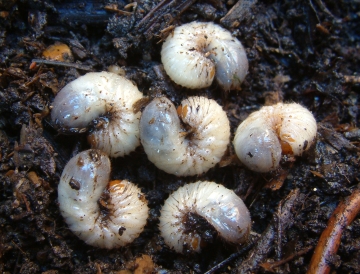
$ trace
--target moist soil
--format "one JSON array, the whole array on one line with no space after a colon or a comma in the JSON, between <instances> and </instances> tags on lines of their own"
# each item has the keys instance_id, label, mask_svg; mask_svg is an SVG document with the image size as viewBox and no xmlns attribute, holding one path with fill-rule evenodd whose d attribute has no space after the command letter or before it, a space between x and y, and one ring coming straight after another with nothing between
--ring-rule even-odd
<instances>
[{"instance_id":1,"label":"moist soil","mask_svg":"<svg viewBox=\"0 0 360 274\"><path fill-rule=\"evenodd\" d=\"M359 186L359 128L360 54L360 2L343 0L273 1L230 0L178 1L136 1L129 6L127 1L75 1L0 0L0 273L206 273L263 273L268 271L278 273L306 273L319 238L336 206ZM231 126L231 141L238 125L252 112L265 105L271 105L280 101L300 103L313 113L319 126L315 144L300 157L283 156L280 167L275 172L260 174L249 170L238 161L231 142L222 161L206 173L198 176L182 178L167 174L154 166L147 158L141 146L128 156L112 160L112 179L128 179L140 186L149 203L150 212L147 224L142 234L130 245L112 250L99 249L85 244L71 232L60 213L57 201L57 188L60 176L68 160L78 152L89 148L85 133L63 132L50 121L51 105L57 92L66 84L89 71L105 71L115 64L117 71L133 81L149 100L156 96L165 96L178 105L182 99L195 95L202 95L216 100L227 113ZM243 43L249 60L249 72L239 91L224 91L214 82L209 88L198 90L187 90L173 83L163 70L160 55L162 40L171 35L172 27L196 20L221 24ZM197 230L202 236L202 252L178 254L166 246L159 233L158 222L161 207L169 194L183 185L198 180L211 180L232 189L248 206L252 219L252 231L247 243L240 246L227 243L199 216L191 214L184 220L188 231ZM360 219L358 215L349 226L343 228L340 246L336 254L326 259L334 273L360 273ZM71 49L57 48L61 57L44 53L48 46L64 43ZM287 210L280 207L290 199L294 198ZM251 267L244 269L242 265L250 260Z\"/></svg>"}]
</instances>

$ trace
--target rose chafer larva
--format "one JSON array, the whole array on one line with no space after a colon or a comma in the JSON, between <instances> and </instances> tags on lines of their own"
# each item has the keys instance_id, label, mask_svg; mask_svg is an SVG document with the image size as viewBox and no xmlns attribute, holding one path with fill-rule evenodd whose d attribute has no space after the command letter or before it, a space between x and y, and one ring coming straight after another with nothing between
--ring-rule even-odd
<instances>
[{"instance_id":1,"label":"rose chafer larva","mask_svg":"<svg viewBox=\"0 0 360 274\"><path fill-rule=\"evenodd\" d=\"M204 173L219 162L227 148L230 136L230 127L228 118L220 105L214 100L203 97L195 96L182 101L180 106L176 109L173 103L168 99L164 97L156 98L146 106L142 114L140 122L140 139L149 160L165 172L179 176L190 176Z\"/></svg>"},{"instance_id":2,"label":"rose chafer larva","mask_svg":"<svg viewBox=\"0 0 360 274\"><path fill-rule=\"evenodd\" d=\"M176 27L173 33L169 35L162 46L161 57L164 68L171 79L176 83L182 86L193 89L209 87L215 77L219 85L225 90L239 89L248 71L248 62L245 50L240 42L228 31L217 25L210 22L206 23L200 22L193 22Z\"/></svg>"},{"instance_id":3,"label":"rose chafer larva","mask_svg":"<svg viewBox=\"0 0 360 274\"><path fill-rule=\"evenodd\" d=\"M288 104L279 103L273 106L266 106L253 113L239 125L236 131L234 141L234 145L236 153L242 163L246 165L250 170L261 172L268 172L277 168L281 159L281 154L286 154L298 156L300 155L311 146L315 139L317 130L316 120L310 111L298 104L294 103Z\"/></svg>"},{"instance_id":4,"label":"rose chafer larva","mask_svg":"<svg viewBox=\"0 0 360 274\"><path fill-rule=\"evenodd\" d=\"M87 138L92 148L96 148L102 150L112 157L119 157L128 154L132 151L140 144L139 139L139 124L140 112L134 114L132 105L144 96L142 94L132 82L121 76L108 72L92 72L84 75L66 85L57 95L53 103L51 118L58 126L66 128L85 128L96 121L96 124Z\"/></svg>"},{"instance_id":5,"label":"rose chafer larva","mask_svg":"<svg viewBox=\"0 0 360 274\"><path fill-rule=\"evenodd\" d=\"M159 227L161 235L164 239L165 243L176 251L181 253L187 250L191 251L200 252L201 248L201 236L196 232L188 232L186 228L186 215L190 213L194 213L199 215L212 225L223 239L231 243L238 244L246 242L248 238L251 228L251 223L250 214L245 204L233 191L213 182L203 181L198 182L185 185L177 190L169 196L161 210L160 222Z\"/></svg>"},{"instance_id":6,"label":"rose chafer larva","mask_svg":"<svg viewBox=\"0 0 360 274\"><path fill-rule=\"evenodd\" d=\"M91 149L82 152L73 157L67 164L63 170L58 188L58 200L61 212L71 231L88 244L93 246L110 249L120 247L132 242L142 232L147 221L148 213L147 201L144 195L138 187L132 183L126 180L119 180L109 181L111 167L109 158L105 153L99 150Z\"/></svg>"}]
</instances>

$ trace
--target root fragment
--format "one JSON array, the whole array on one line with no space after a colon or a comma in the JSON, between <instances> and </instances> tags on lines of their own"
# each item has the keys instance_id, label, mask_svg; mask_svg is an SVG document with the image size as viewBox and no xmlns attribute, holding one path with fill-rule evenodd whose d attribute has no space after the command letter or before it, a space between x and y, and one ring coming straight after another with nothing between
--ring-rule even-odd
<instances>
[{"instance_id":1,"label":"root fragment","mask_svg":"<svg viewBox=\"0 0 360 274\"><path fill-rule=\"evenodd\" d=\"M343 201L339 203L337 207L330 218L327 226L321 235L318 244L315 249L307 274L324 274L330 272L330 265L326 262L330 261L331 257L335 256L340 245L341 236L344 229L351 224L354 219L360 211L360 188L357 188L352 194Z\"/></svg>"}]
</instances>

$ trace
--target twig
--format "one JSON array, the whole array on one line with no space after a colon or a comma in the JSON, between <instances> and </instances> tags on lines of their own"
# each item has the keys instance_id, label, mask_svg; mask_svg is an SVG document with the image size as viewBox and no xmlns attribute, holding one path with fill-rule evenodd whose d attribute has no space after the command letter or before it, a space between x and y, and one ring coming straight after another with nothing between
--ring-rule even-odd
<instances>
[{"instance_id":1,"label":"twig","mask_svg":"<svg viewBox=\"0 0 360 274\"><path fill-rule=\"evenodd\" d=\"M323 274L330 272L330 267L328 262L332 256L335 256L339 247L342 233L345 228L350 225L356 216L360 211L360 188L358 188L353 191L353 193L343 201L339 203L337 207L330 218L327 226L321 235L318 243L316 247L307 273L310 274Z\"/></svg>"},{"instance_id":2,"label":"twig","mask_svg":"<svg viewBox=\"0 0 360 274\"><path fill-rule=\"evenodd\" d=\"M320 19L316 10L311 0L309 0L309 4L313 11L317 19L318 23L321 23Z\"/></svg>"},{"instance_id":3,"label":"twig","mask_svg":"<svg viewBox=\"0 0 360 274\"><path fill-rule=\"evenodd\" d=\"M19 245L14 242L13 240L10 241L20 250L23 255L26 255L26 253L21 249Z\"/></svg>"},{"instance_id":4,"label":"twig","mask_svg":"<svg viewBox=\"0 0 360 274\"><path fill-rule=\"evenodd\" d=\"M167 27L179 16L193 4L197 1L195 0L163 0L148 13L135 27L135 32L146 34L150 29L152 34L155 34L159 31L153 29L156 24L160 24L162 21L165 22L165 26L162 27Z\"/></svg>"},{"instance_id":5,"label":"twig","mask_svg":"<svg viewBox=\"0 0 360 274\"><path fill-rule=\"evenodd\" d=\"M156 6L138 23L136 27L137 29L141 29L143 25L148 24L148 22L153 16L153 19L157 18L153 15L159 10L162 9L164 5L168 4L169 0L163 0Z\"/></svg>"},{"instance_id":6,"label":"twig","mask_svg":"<svg viewBox=\"0 0 360 274\"><path fill-rule=\"evenodd\" d=\"M299 256L301 256L305 254L311 250L312 248L313 250L313 246L309 246L309 247L303 249L299 251L292 254L286 258L275 262L271 263L266 262L259 265L262 267L267 271L273 272L273 269L286 263L290 261Z\"/></svg>"},{"instance_id":7,"label":"twig","mask_svg":"<svg viewBox=\"0 0 360 274\"><path fill-rule=\"evenodd\" d=\"M213 273L221 268L225 266L234 259L239 256L246 252L252 248L254 244L252 243L245 245L240 251L232 254L227 258L210 269L206 272L203 274L209 274Z\"/></svg>"},{"instance_id":8,"label":"twig","mask_svg":"<svg viewBox=\"0 0 360 274\"><path fill-rule=\"evenodd\" d=\"M65 62L48 60L40 59L33 59L32 62L33 63L43 64L59 66L72 67L78 69L89 71L91 71L93 68L91 66L87 66L75 63L71 63Z\"/></svg>"},{"instance_id":9,"label":"twig","mask_svg":"<svg viewBox=\"0 0 360 274\"><path fill-rule=\"evenodd\" d=\"M288 196L279 203L278 216L273 216L273 219L261 236L249 254L246 260L242 262L240 260L236 264L240 266L236 269L235 273L247 273L256 272L255 270L257 269L262 261L264 261L270 251L273 247L273 243L276 236L276 232L275 230L277 223L277 219L281 224L283 230L284 230L292 225L292 221L293 215L291 211L298 199L300 193L299 189L294 189L296 190L291 191Z\"/></svg>"},{"instance_id":10,"label":"twig","mask_svg":"<svg viewBox=\"0 0 360 274\"><path fill-rule=\"evenodd\" d=\"M280 54L286 56L293 56L298 64L303 63L299 56L294 52L292 51L285 50L281 50L278 48L269 47L263 46L256 46L257 48L260 52L264 51L267 52Z\"/></svg>"},{"instance_id":11,"label":"twig","mask_svg":"<svg viewBox=\"0 0 360 274\"><path fill-rule=\"evenodd\" d=\"M329 10L321 0L316 0L316 2L319 6L321 10L329 15L333 18L337 20L338 20Z\"/></svg>"}]
</instances>

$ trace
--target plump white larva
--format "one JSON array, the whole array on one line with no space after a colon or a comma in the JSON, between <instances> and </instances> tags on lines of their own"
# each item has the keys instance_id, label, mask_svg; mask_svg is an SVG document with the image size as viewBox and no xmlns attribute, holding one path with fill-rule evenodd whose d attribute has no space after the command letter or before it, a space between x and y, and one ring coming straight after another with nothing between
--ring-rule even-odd
<instances>
[{"instance_id":1,"label":"plump white larva","mask_svg":"<svg viewBox=\"0 0 360 274\"><path fill-rule=\"evenodd\" d=\"M118 157L123 156L131 152L140 144L139 139L139 121L141 113L133 113L132 106L135 102L143 97L143 95L132 82L121 76L108 72L92 72L84 75L66 85L57 95L53 103L53 107L51 115L53 121L62 127L71 128L86 128L93 120L98 119L98 123L92 133L88 136L88 140L92 148L100 149L104 151L112 157Z\"/></svg>"},{"instance_id":2,"label":"plump white larva","mask_svg":"<svg viewBox=\"0 0 360 274\"><path fill-rule=\"evenodd\" d=\"M155 164L160 169L168 173L180 176L189 176L203 173L218 163L226 150L229 142L230 134L230 127L228 118L220 105L214 100L203 97L196 96L183 100L177 110L172 102L168 99L164 97L160 98L155 98L151 103L147 105L142 114L140 122L140 139L149 160Z\"/></svg>"},{"instance_id":3,"label":"plump white larva","mask_svg":"<svg viewBox=\"0 0 360 274\"><path fill-rule=\"evenodd\" d=\"M213 81L214 75L219 84L224 90L238 89L246 76L248 69L248 62L245 51L241 43L228 31L217 25L212 23L193 22L176 27L174 33L169 35L162 46L161 57L164 68L171 79L176 83L182 86L193 89L206 87L210 86Z\"/></svg>"},{"instance_id":4,"label":"plump white larva","mask_svg":"<svg viewBox=\"0 0 360 274\"><path fill-rule=\"evenodd\" d=\"M217 231L222 238L231 243L243 243L247 240L251 227L251 223L250 214L245 204L233 191L213 182L205 181L198 181L198 182L185 185L170 195L161 210L160 222L159 227L161 234L165 241L165 243L176 251L180 253L186 250L192 250L200 253L201 240L201 236L195 232L191 233L186 233L186 226L185 221L187 213L195 213L206 219Z\"/></svg>"},{"instance_id":5,"label":"plump white larva","mask_svg":"<svg viewBox=\"0 0 360 274\"><path fill-rule=\"evenodd\" d=\"M94 246L110 249L126 245L139 236L147 222L148 212L148 208L146 199L139 188L131 182L124 180L116 180L109 182L110 170L111 170L109 158L105 153L99 150L90 149L79 153L68 162L63 171L58 188L58 200L61 212L71 231L88 244Z\"/></svg>"},{"instance_id":6,"label":"plump white larva","mask_svg":"<svg viewBox=\"0 0 360 274\"><path fill-rule=\"evenodd\" d=\"M236 153L242 163L246 165L249 169L260 172L267 172L275 169L279 164L282 153L298 156L300 155L311 146L315 139L317 130L316 120L310 111L298 104L294 103L288 104L279 103L273 106L266 106L253 113L239 125L235 134L234 145Z\"/></svg>"}]
</instances>

